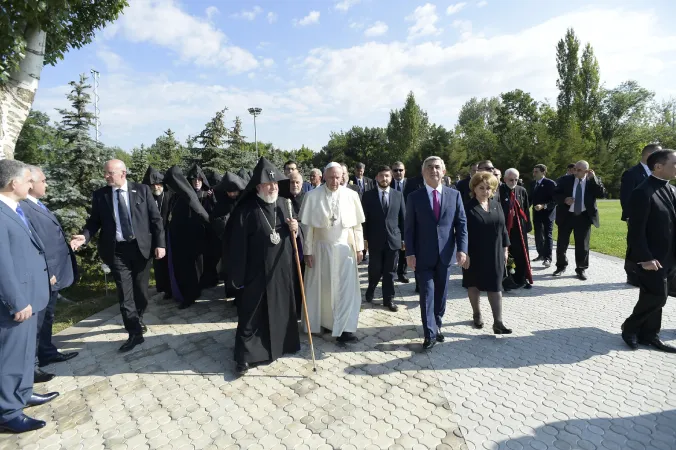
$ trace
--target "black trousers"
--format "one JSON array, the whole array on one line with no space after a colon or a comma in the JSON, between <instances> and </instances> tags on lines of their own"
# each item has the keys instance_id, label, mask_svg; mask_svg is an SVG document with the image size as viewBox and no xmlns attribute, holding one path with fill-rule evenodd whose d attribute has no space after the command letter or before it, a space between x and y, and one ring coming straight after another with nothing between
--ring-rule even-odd
<instances>
[{"instance_id":1,"label":"black trousers","mask_svg":"<svg viewBox=\"0 0 676 450\"><path fill-rule=\"evenodd\" d=\"M144 258L139 249L135 240L131 242L120 242L116 243L114 258L111 270L117 289L119 304L125 328L130 335L138 335L142 334L140 322L148 305L148 288L150 273L151 260Z\"/></svg>"},{"instance_id":2,"label":"black trousers","mask_svg":"<svg viewBox=\"0 0 676 450\"><path fill-rule=\"evenodd\" d=\"M400 278L406 275L408 267L407 268L407 263L405 254L405 250L399 250L397 269L397 274Z\"/></svg>"},{"instance_id":3,"label":"black trousers","mask_svg":"<svg viewBox=\"0 0 676 450\"><path fill-rule=\"evenodd\" d=\"M567 220L558 225L557 252L557 258L556 265L557 269L565 269L568 265L566 253L569 245L571 233L574 235L575 243L575 253L576 271L588 269L589 263L589 247L591 231L591 222L588 216L584 213L578 216L570 215Z\"/></svg>"},{"instance_id":4,"label":"black trousers","mask_svg":"<svg viewBox=\"0 0 676 450\"><path fill-rule=\"evenodd\" d=\"M384 247L380 249L370 249L370 255L368 269L368 276L369 284L366 295L371 297L376 287L382 278L383 303L387 305L392 303L395 294L394 287L394 280L397 268L397 262L399 254L399 249L393 250L388 247Z\"/></svg>"},{"instance_id":5,"label":"black trousers","mask_svg":"<svg viewBox=\"0 0 676 450\"><path fill-rule=\"evenodd\" d=\"M650 340L658 336L661 328L662 310L667 301L670 285L673 282L676 275L676 267L672 264L657 271L649 271L638 268L638 278L640 291L638 301L630 317L626 319L622 328L625 333L636 334L639 340L645 341Z\"/></svg>"},{"instance_id":6,"label":"black trousers","mask_svg":"<svg viewBox=\"0 0 676 450\"><path fill-rule=\"evenodd\" d=\"M527 257L528 252L527 247L527 236L523 238L526 245L526 249L523 248L522 241L522 235L515 225L513 225L509 238L512 245L509 248L509 253L514 259L515 266L514 271L515 273L511 276L513 280L517 285L522 286L526 283L526 279Z\"/></svg>"},{"instance_id":7,"label":"black trousers","mask_svg":"<svg viewBox=\"0 0 676 450\"><path fill-rule=\"evenodd\" d=\"M52 343L53 325L54 315L59 291L51 291L49 303L46 308L37 313L37 329L36 352L36 367L41 360L45 362L58 355L58 348Z\"/></svg>"},{"instance_id":8,"label":"black trousers","mask_svg":"<svg viewBox=\"0 0 676 450\"><path fill-rule=\"evenodd\" d=\"M536 248L539 256L543 258L551 261L553 249L553 229L554 221L550 219L549 214L542 217L536 214L533 214L534 236L535 236Z\"/></svg>"}]
</instances>

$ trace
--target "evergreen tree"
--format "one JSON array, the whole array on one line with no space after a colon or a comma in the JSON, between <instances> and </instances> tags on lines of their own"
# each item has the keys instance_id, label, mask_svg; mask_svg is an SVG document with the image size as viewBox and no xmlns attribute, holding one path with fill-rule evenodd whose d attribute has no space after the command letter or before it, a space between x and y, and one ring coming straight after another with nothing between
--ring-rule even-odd
<instances>
[{"instance_id":1,"label":"evergreen tree","mask_svg":"<svg viewBox=\"0 0 676 450\"><path fill-rule=\"evenodd\" d=\"M47 145L46 150L54 156L46 168L47 177L50 185L45 202L58 218L67 235L79 234L84 225L90 209L92 192L105 185L103 174L103 165L113 156L113 151L94 141L89 134L94 115L87 110L91 99L87 91L90 86L86 83L87 77L81 74L79 81L70 83L72 90L67 96L72 108L59 110L62 119L58 129L59 137L64 141L62 146ZM97 264L95 245L90 245L78 252L79 261L87 271Z\"/></svg>"},{"instance_id":2,"label":"evergreen tree","mask_svg":"<svg viewBox=\"0 0 676 450\"><path fill-rule=\"evenodd\" d=\"M149 152L147 148L142 144L139 148L133 148L131 155L131 163L128 168L128 172L127 176L132 180L139 183L142 182L143 177L149 165Z\"/></svg>"},{"instance_id":3,"label":"evergreen tree","mask_svg":"<svg viewBox=\"0 0 676 450\"><path fill-rule=\"evenodd\" d=\"M174 133L171 129L167 129L162 136L158 137L153 145L148 148L148 164L162 172L175 165L181 165L186 154L186 149L176 138Z\"/></svg>"},{"instance_id":4,"label":"evergreen tree","mask_svg":"<svg viewBox=\"0 0 676 450\"><path fill-rule=\"evenodd\" d=\"M578 55L580 43L573 29L571 28L567 30L565 37L558 42L556 54L556 63L559 76L556 83L559 93L557 99L558 131L562 137L566 132L566 128L569 127L574 117L573 103L575 99L576 87L578 83L579 65Z\"/></svg>"},{"instance_id":5,"label":"evergreen tree","mask_svg":"<svg viewBox=\"0 0 676 450\"><path fill-rule=\"evenodd\" d=\"M234 148L239 150L243 150L246 143L246 137L242 135L242 122L239 116L236 116L234 121L233 127L228 134L226 141L229 148Z\"/></svg>"},{"instance_id":6,"label":"evergreen tree","mask_svg":"<svg viewBox=\"0 0 676 450\"><path fill-rule=\"evenodd\" d=\"M227 160L224 149L229 135L229 131L225 125L225 114L227 107L222 110L218 111L214 117L206 124L204 129L195 139L195 150L199 157L195 158L195 162L201 165L202 169L214 171L216 173L223 173L227 167Z\"/></svg>"},{"instance_id":7,"label":"evergreen tree","mask_svg":"<svg viewBox=\"0 0 676 450\"><path fill-rule=\"evenodd\" d=\"M390 146L390 152L389 157L392 161L399 160L405 160L410 155L417 155L421 144L427 137L429 130L429 120L426 112L420 108L415 99L413 92L409 92L403 109L391 111L386 133Z\"/></svg>"}]
</instances>

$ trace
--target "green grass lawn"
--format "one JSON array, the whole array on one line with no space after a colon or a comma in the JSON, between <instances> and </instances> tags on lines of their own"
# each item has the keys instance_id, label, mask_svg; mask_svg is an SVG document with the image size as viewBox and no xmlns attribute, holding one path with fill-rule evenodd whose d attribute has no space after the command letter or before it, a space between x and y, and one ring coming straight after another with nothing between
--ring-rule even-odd
<instances>
[{"instance_id":1,"label":"green grass lawn","mask_svg":"<svg viewBox=\"0 0 676 450\"><path fill-rule=\"evenodd\" d=\"M591 250L597 252L622 258L625 258L626 246L626 236L627 230L626 223L621 220L621 208L619 200L604 200L598 202L599 213L600 217L600 227L596 228L592 226L590 245ZM554 239L556 243L558 229L555 225L554 230ZM571 234L571 245L575 242Z\"/></svg>"}]
</instances>

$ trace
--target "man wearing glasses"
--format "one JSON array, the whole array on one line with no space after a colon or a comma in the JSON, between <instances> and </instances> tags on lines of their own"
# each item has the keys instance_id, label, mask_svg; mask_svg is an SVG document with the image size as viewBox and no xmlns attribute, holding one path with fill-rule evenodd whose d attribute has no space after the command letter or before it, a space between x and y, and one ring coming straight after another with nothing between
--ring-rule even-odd
<instances>
[{"instance_id":1,"label":"man wearing glasses","mask_svg":"<svg viewBox=\"0 0 676 450\"><path fill-rule=\"evenodd\" d=\"M403 163L398 161L392 165L393 179L390 186L391 189L404 193L407 180L405 176L405 167ZM405 249L400 249L397 269L398 281L402 283L409 283L409 279L406 275L407 271L407 266L405 254Z\"/></svg>"}]
</instances>

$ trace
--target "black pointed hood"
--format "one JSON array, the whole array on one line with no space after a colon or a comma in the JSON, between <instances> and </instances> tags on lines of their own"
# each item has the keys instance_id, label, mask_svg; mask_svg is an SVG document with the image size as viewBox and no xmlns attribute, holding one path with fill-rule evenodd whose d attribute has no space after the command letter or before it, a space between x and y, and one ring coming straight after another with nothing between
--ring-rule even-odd
<instances>
[{"instance_id":1,"label":"black pointed hood","mask_svg":"<svg viewBox=\"0 0 676 450\"><path fill-rule=\"evenodd\" d=\"M163 174L159 171L151 166L149 166L143 178L142 183L147 185L162 184L164 179Z\"/></svg>"},{"instance_id":2,"label":"black pointed hood","mask_svg":"<svg viewBox=\"0 0 676 450\"><path fill-rule=\"evenodd\" d=\"M247 191L254 189L257 185L261 184L286 180L287 178L274 164L262 156L254 169L246 188Z\"/></svg>"},{"instance_id":3,"label":"black pointed hood","mask_svg":"<svg viewBox=\"0 0 676 450\"><path fill-rule=\"evenodd\" d=\"M240 177L238 175L231 172L226 172L222 178L220 183L214 187L214 191L221 192L236 192L242 191L246 189L247 183Z\"/></svg>"},{"instance_id":4,"label":"black pointed hood","mask_svg":"<svg viewBox=\"0 0 676 450\"><path fill-rule=\"evenodd\" d=\"M212 170L206 170L205 172L207 177L208 183L212 188L215 188L222 180L223 176L216 172Z\"/></svg>"},{"instance_id":5,"label":"black pointed hood","mask_svg":"<svg viewBox=\"0 0 676 450\"><path fill-rule=\"evenodd\" d=\"M183 174L181 170L178 166L173 166L165 173L164 182L175 194L188 199L190 208L203 218L205 222L209 222L209 216L197 196L197 194L191 184Z\"/></svg>"},{"instance_id":6,"label":"black pointed hood","mask_svg":"<svg viewBox=\"0 0 676 450\"><path fill-rule=\"evenodd\" d=\"M237 173L238 176L247 183L248 183L251 177L251 171L241 168Z\"/></svg>"},{"instance_id":7,"label":"black pointed hood","mask_svg":"<svg viewBox=\"0 0 676 450\"><path fill-rule=\"evenodd\" d=\"M193 179L200 178L203 184L201 190L207 191L211 189L211 186L208 179L203 171L199 165L193 164L189 169L186 174L187 180L191 182Z\"/></svg>"}]
</instances>

